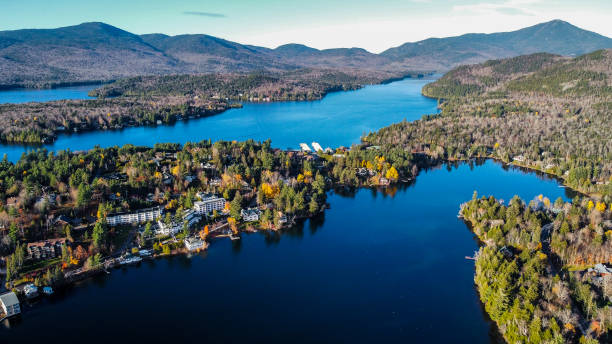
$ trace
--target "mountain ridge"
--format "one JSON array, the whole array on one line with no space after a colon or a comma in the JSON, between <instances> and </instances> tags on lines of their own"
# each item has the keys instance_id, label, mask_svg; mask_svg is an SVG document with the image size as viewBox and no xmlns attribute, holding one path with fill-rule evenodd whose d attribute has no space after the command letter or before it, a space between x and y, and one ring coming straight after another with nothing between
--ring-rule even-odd
<instances>
[{"instance_id":1,"label":"mountain ridge","mask_svg":"<svg viewBox=\"0 0 612 344\"><path fill-rule=\"evenodd\" d=\"M443 72L463 64L474 64L488 60L541 52L570 56L582 54L599 49L612 48L612 39L577 27L560 19L512 31L487 34L475 33L443 38L429 38L421 41L405 43L376 54L358 47L346 48L318 49L295 43L284 44L273 49L234 42L225 39L204 34L188 34L171 36L157 33L138 35L102 22L92 22L53 29L31 29L0 31L0 87L47 87L63 83L97 80L101 81L143 75L188 74L237 72L249 72L261 70L280 71L302 68L329 68L343 70L365 70L397 73L434 71Z\"/></svg>"}]
</instances>

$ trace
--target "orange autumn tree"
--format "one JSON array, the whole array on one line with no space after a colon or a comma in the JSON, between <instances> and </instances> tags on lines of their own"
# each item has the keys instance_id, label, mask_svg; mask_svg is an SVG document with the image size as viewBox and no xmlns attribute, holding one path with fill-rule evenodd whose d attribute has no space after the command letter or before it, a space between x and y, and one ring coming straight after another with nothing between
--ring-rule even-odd
<instances>
[{"instance_id":1,"label":"orange autumn tree","mask_svg":"<svg viewBox=\"0 0 612 344\"><path fill-rule=\"evenodd\" d=\"M205 240L209 234L209 227L207 224L199 233L200 238L203 240Z\"/></svg>"}]
</instances>

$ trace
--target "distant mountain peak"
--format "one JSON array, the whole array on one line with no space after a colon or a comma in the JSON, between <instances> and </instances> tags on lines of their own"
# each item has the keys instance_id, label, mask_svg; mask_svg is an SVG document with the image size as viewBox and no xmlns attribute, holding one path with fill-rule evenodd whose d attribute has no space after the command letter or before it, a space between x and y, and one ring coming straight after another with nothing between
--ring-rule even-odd
<instances>
[{"instance_id":1,"label":"distant mountain peak","mask_svg":"<svg viewBox=\"0 0 612 344\"><path fill-rule=\"evenodd\" d=\"M445 71L462 64L473 64L488 60L542 52L571 56L580 55L600 49L612 48L612 39L577 27L565 21L558 19L514 31L488 34L469 34L445 38L431 38L389 49L380 54L374 54L362 48L337 48L321 50L295 43L285 44L273 49L242 44L203 34L195 34L171 36L163 34L136 35L103 22L90 22L54 29L31 29L8 31L0 31L0 85L37 85L53 83L92 80L106 80L138 75L190 73L239 72L259 70L285 70L299 68L363 69L403 73L410 71Z\"/></svg>"}]
</instances>

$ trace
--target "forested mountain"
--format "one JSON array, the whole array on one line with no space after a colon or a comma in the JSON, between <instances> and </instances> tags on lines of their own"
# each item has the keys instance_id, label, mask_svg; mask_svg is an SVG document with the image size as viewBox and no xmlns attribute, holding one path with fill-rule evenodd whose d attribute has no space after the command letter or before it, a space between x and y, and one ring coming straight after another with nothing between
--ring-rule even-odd
<instances>
[{"instance_id":1,"label":"forested mountain","mask_svg":"<svg viewBox=\"0 0 612 344\"><path fill-rule=\"evenodd\" d=\"M525 28L517 31L488 34L468 34L460 36L447 38L432 38L417 42L404 44L398 47L386 50L381 55L403 63L407 65L421 65L433 70L445 70L459 65L477 63L492 59L496 59L543 52L571 56L581 55L598 49L612 48L612 39L577 27L561 20L555 20Z\"/></svg>"},{"instance_id":2,"label":"forested mountain","mask_svg":"<svg viewBox=\"0 0 612 344\"><path fill-rule=\"evenodd\" d=\"M106 80L131 75L171 73L182 67L180 62L147 44L141 37L103 23L87 23L75 26L46 30L24 30L0 32L0 85L40 85L46 83L53 83L92 80Z\"/></svg>"},{"instance_id":3,"label":"forested mountain","mask_svg":"<svg viewBox=\"0 0 612 344\"><path fill-rule=\"evenodd\" d=\"M66 83L100 80L110 80L129 76L222 72L243 72L260 70L279 71L307 67L318 68L355 69L398 73L416 71L444 71L461 64L482 62L488 59L515 56L528 53L545 52L567 55L577 55L603 48L612 48L612 39L576 27L568 23L558 20L511 32L490 34L471 34L447 38L433 38L392 48L380 54L374 54L359 48L344 48L320 50L297 44L287 44L274 49L245 45L206 35L186 35L170 36L159 34L136 35L104 23L89 23L54 29L35 29L8 31L0 31L0 87L45 87Z\"/></svg>"}]
</instances>

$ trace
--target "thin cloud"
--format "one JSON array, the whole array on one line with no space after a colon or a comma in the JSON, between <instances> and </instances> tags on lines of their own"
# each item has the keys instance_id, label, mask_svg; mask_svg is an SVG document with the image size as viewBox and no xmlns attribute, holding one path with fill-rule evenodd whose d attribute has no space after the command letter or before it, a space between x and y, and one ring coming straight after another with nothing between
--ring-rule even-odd
<instances>
[{"instance_id":1,"label":"thin cloud","mask_svg":"<svg viewBox=\"0 0 612 344\"><path fill-rule=\"evenodd\" d=\"M539 2L538 0L510 0L502 3L480 3L468 5L459 5L453 6L453 11L458 12L471 13L483 15L494 14L528 16L532 16L536 14L533 11L529 9L529 5Z\"/></svg>"},{"instance_id":2,"label":"thin cloud","mask_svg":"<svg viewBox=\"0 0 612 344\"><path fill-rule=\"evenodd\" d=\"M185 11L181 14L188 15L199 16L215 18L225 18L228 17L224 14L208 12L194 11Z\"/></svg>"}]
</instances>

